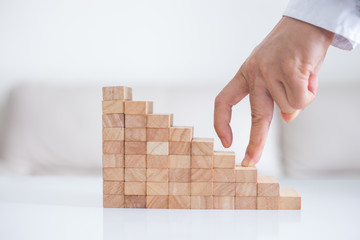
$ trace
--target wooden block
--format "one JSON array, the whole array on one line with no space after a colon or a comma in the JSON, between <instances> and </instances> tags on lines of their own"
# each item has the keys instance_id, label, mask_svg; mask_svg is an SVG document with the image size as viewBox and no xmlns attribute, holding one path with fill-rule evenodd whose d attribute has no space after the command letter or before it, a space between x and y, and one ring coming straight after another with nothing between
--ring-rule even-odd
<instances>
[{"instance_id":1,"label":"wooden block","mask_svg":"<svg viewBox=\"0 0 360 240\"><path fill-rule=\"evenodd\" d=\"M235 207L235 197L231 196L214 196L213 199L213 208L216 209L234 209Z\"/></svg>"},{"instance_id":2,"label":"wooden block","mask_svg":"<svg viewBox=\"0 0 360 240\"><path fill-rule=\"evenodd\" d=\"M257 209L266 210L277 210L279 206L279 197L266 197L258 196L257 199Z\"/></svg>"},{"instance_id":3,"label":"wooden block","mask_svg":"<svg viewBox=\"0 0 360 240\"><path fill-rule=\"evenodd\" d=\"M213 197L211 196L191 196L191 209L212 209L213 207Z\"/></svg>"},{"instance_id":4,"label":"wooden block","mask_svg":"<svg viewBox=\"0 0 360 240\"><path fill-rule=\"evenodd\" d=\"M191 151L191 142L169 142L169 154L172 155L190 155Z\"/></svg>"},{"instance_id":5,"label":"wooden block","mask_svg":"<svg viewBox=\"0 0 360 240\"><path fill-rule=\"evenodd\" d=\"M213 195L216 196L235 196L235 183L213 183Z\"/></svg>"},{"instance_id":6,"label":"wooden block","mask_svg":"<svg viewBox=\"0 0 360 240\"><path fill-rule=\"evenodd\" d=\"M213 181L213 170L211 169L191 169L191 182L209 182Z\"/></svg>"},{"instance_id":7,"label":"wooden block","mask_svg":"<svg viewBox=\"0 0 360 240\"><path fill-rule=\"evenodd\" d=\"M173 114L150 114L148 115L147 116L147 128L169 128L172 126L173 122Z\"/></svg>"},{"instance_id":8,"label":"wooden block","mask_svg":"<svg viewBox=\"0 0 360 240\"><path fill-rule=\"evenodd\" d=\"M103 114L121 113L124 113L124 101L120 100L112 100L108 101L102 101L102 110Z\"/></svg>"},{"instance_id":9,"label":"wooden block","mask_svg":"<svg viewBox=\"0 0 360 240\"><path fill-rule=\"evenodd\" d=\"M133 142L137 142L146 141L146 128L125 128L125 141Z\"/></svg>"},{"instance_id":10,"label":"wooden block","mask_svg":"<svg viewBox=\"0 0 360 240\"><path fill-rule=\"evenodd\" d=\"M191 142L193 137L193 127L170 127L169 132L169 141L178 142Z\"/></svg>"},{"instance_id":11,"label":"wooden block","mask_svg":"<svg viewBox=\"0 0 360 240\"><path fill-rule=\"evenodd\" d=\"M106 195L116 194L117 195L124 195L124 182L122 181L104 181L103 184L103 194Z\"/></svg>"},{"instance_id":12,"label":"wooden block","mask_svg":"<svg viewBox=\"0 0 360 240\"><path fill-rule=\"evenodd\" d=\"M279 208L280 209L301 209L301 197L294 189L290 188L280 188Z\"/></svg>"},{"instance_id":13,"label":"wooden block","mask_svg":"<svg viewBox=\"0 0 360 240\"><path fill-rule=\"evenodd\" d=\"M169 196L163 196L159 195L151 196L147 195L149 196L146 196L146 208L164 209L167 209L169 204Z\"/></svg>"},{"instance_id":14,"label":"wooden block","mask_svg":"<svg viewBox=\"0 0 360 240\"><path fill-rule=\"evenodd\" d=\"M169 196L169 209L190 209L191 207L191 200L190 196Z\"/></svg>"},{"instance_id":15,"label":"wooden block","mask_svg":"<svg viewBox=\"0 0 360 240\"><path fill-rule=\"evenodd\" d=\"M125 181L134 182L142 182L146 181L146 168L125 168ZM135 193L134 195L136 195Z\"/></svg>"},{"instance_id":16,"label":"wooden block","mask_svg":"<svg viewBox=\"0 0 360 240\"><path fill-rule=\"evenodd\" d=\"M208 156L213 155L214 141L214 139L210 138L194 138L192 139L191 150L191 154L194 155L206 155Z\"/></svg>"},{"instance_id":17,"label":"wooden block","mask_svg":"<svg viewBox=\"0 0 360 240\"><path fill-rule=\"evenodd\" d=\"M214 151L213 158L213 167L216 168L225 168L230 169L235 168L235 153L233 152L218 151Z\"/></svg>"},{"instance_id":18,"label":"wooden block","mask_svg":"<svg viewBox=\"0 0 360 240\"><path fill-rule=\"evenodd\" d=\"M128 87L122 86L112 86L110 87L104 87L102 88L103 92L103 100L132 100L132 89Z\"/></svg>"},{"instance_id":19,"label":"wooden block","mask_svg":"<svg viewBox=\"0 0 360 240\"><path fill-rule=\"evenodd\" d=\"M113 181L124 181L124 168L103 168L103 179L104 181L108 180Z\"/></svg>"},{"instance_id":20,"label":"wooden block","mask_svg":"<svg viewBox=\"0 0 360 240\"><path fill-rule=\"evenodd\" d=\"M124 182L124 185L125 195L146 195L146 183L144 182Z\"/></svg>"},{"instance_id":21,"label":"wooden block","mask_svg":"<svg viewBox=\"0 0 360 240\"><path fill-rule=\"evenodd\" d=\"M125 198L125 208L146 208L146 196L144 195L126 195Z\"/></svg>"},{"instance_id":22,"label":"wooden block","mask_svg":"<svg viewBox=\"0 0 360 240\"><path fill-rule=\"evenodd\" d=\"M213 156L191 156L191 168L208 168L212 169L213 167Z\"/></svg>"},{"instance_id":23,"label":"wooden block","mask_svg":"<svg viewBox=\"0 0 360 240\"><path fill-rule=\"evenodd\" d=\"M271 176L258 176L258 196L267 196L272 197L279 196L279 183L275 177Z\"/></svg>"},{"instance_id":24,"label":"wooden block","mask_svg":"<svg viewBox=\"0 0 360 240\"><path fill-rule=\"evenodd\" d=\"M123 168L125 166L124 163L124 155L122 154L104 154L103 157L103 167L105 168L110 167L114 167Z\"/></svg>"},{"instance_id":25,"label":"wooden block","mask_svg":"<svg viewBox=\"0 0 360 240\"><path fill-rule=\"evenodd\" d=\"M102 127L105 128L123 128L125 127L124 114L103 114L102 117Z\"/></svg>"},{"instance_id":26,"label":"wooden block","mask_svg":"<svg viewBox=\"0 0 360 240\"><path fill-rule=\"evenodd\" d=\"M214 182L235 182L235 173L234 169L214 169Z\"/></svg>"},{"instance_id":27,"label":"wooden block","mask_svg":"<svg viewBox=\"0 0 360 240\"><path fill-rule=\"evenodd\" d=\"M128 155L146 155L147 153L147 143L145 142L125 142L125 154Z\"/></svg>"},{"instance_id":28,"label":"wooden block","mask_svg":"<svg viewBox=\"0 0 360 240\"><path fill-rule=\"evenodd\" d=\"M162 169L166 168L167 170L168 166L169 156L167 155L147 155L147 168L157 168Z\"/></svg>"},{"instance_id":29,"label":"wooden block","mask_svg":"<svg viewBox=\"0 0 360 240\"><path fill-rule=\"evenodd\" d=\"M146 185L147 185L146 190L147 195L168 195L168 182L147 182Z\"/></svg>"},{"instance_id":30,"label":"wooden block","mask_svg":"<svg viewBox=\"0 0 360 240\"><path fill-rule=\"evenodd\" d=\"M236 183L236 196L248 196L246 197L255 196L256 198L257 194L257 183Z\"/></svg>"},{"instance_id":31,"label":"wooden block","mask_svg":"<svg viewBox=\"0 0 360 240\"><path fill-rule=\"evenodd\" d=\"M146 168L146 155L125 155L125 167L128 168Z\"/></svg>"},{"instance_id":32,"label":"wooden block","mask_svg":"<svg viewBox=\"0 0 360 240\"><path fill-rule=\"evenodd\" d=\"M190 155L169 155L169 168L190 168Z\"/></svg>"},{"instance_id":33,"label":"wooden block","mask_svg":"<svg viewBox=\"0 0 360 240\"><path fill-rule=\"evenodd\" d=\"M191 183L191 195L202 196L212 196L213 194L213 183L211 182L194 182L196 183Z\"/></svg>"},{"instance_id":34,"label":"wooden block","mask_svg":"<svg viewBox=\"0 0 360 240\"><path fill-rule=\"evenodd\" d=\"M167 128L147 128L146 131L146 137L148 142L168 142L169 140L169 129Z\"/></svg>"},{"instance_id":35,"label":"wooden block","mask_svg":"<svg viewBox=\"0 0 360 240\"><path fill-rule=\"evenodd\" d=\"M103 128L102 132L103 140L111 140L124 141L124 128Z\"/></svg>"},{"instance_id":36,"label":"wooden block","mask_svg":"<svg viewBox=\"0 0 360 240\"><path fill-rule=\"evenodd\" d=\"M103 141L103 153L106 154L124 154L124 142L122 141Z\"/></svg>"},{"instance_id":37,"label":"wooden block","mask_svg":"<svg viewBox=\"0 0 360 240\"><path fill-rule=\"evenodd\" d=\"M251 183L256 183L257 181L257 171L256 167L248 167L236 166L235 168L236 182Z\"/></svg>"},{"instance_id":38,"label":"wooden block","mask_svg":"<svg viewBox=\"0 0 360 240\"><path fill-rule=\"evenodd\" d=\"M169 169L169 181L172 182L190 182L191 180L191 174L190 169L186 168L181 168L175 169L177 168L171 168L173 169Z\"/></svg>"},{"instance_id":39,"label":"wooden block","mask_svg":"<svg viewBox=\"0 0 360 240\"><path fill-rule=\"evenodd\" d=\"M242 197L236 196L235 199L235 209L257 209L257 197Z\"/></svg>"},{"instance_id":40,"label":"wooden block","mask_svg":"<svg viewBox=\"0 0 360 240\"><path fill-rule=\"evenodd\" d=\"M123 208L124 206L124 195L103 195L103 207L106 208Z\"/></svg>"},{"instance_id":41,"label":"wooden block","mask_svg":"<svg viewBox=\"0 0 360 240\"><path fill-rule=\"evenodd\" d=\"M169 143L167 142L147 142L147 154L150 155L169 155Z\"/></svg>"},{"instance_id":42,"label":"wooden block","mask_svg":"<svg viewBox=\"0 0 360 240\"><path fill-rule=\"evenodd\" d=\"M182 195L189 196L191 193L191 187L190 183L185 183L173 182L169 182L169 195Z\"/></svg>"},{"instance_id":43,"label":"wooden block","mask_svg":"<svg viewBox=\"0 0 360 240\"><path fill-rule=\"evenodd\" d=\"M146 128L147 115L125 115L125 127L128 128Z\"/></svg>"},{"instance_id":44,"label":"wooden block","mask_svg":"<svg viewBox=\"0 0 360 240\"><path fill-rule=\"evenodd\" d=\"M147 181L152 182L167 182L168 180L168 169L154 169L148 168L147 171Z\"/></svg>"},{"instance_id":45,"label":"wooden block","mask_svg":"<svg viewBox=\"0 0 360 240\"><path fill-rule=\"evenodd\" d=\"M153 111L153 102L145 101L125 101L125 114L131 114L135 115L146 114L151 114Z\"/></svg>"}]
</instances>

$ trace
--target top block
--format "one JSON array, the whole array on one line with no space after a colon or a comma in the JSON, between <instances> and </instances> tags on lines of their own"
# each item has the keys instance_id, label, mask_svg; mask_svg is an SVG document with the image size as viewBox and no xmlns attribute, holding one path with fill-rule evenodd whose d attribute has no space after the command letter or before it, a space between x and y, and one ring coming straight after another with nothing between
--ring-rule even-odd
<instances>
[{"instance_id":1,"label":"top block","mask_svg":"<svg viewBox=\"0 0 360 240\"><path fill-rule=\"evenodd\" d=\"M112 86L110 87L103 87L103 100L132 100L132 89L128 87L122 86Z\"/></svg>"},{"instance_id":2,"label":"top block","mask_svg":"<svg viewBox=\"0 0 360 240\"><path fill-rule=\"evenodd\" d=\"M137 114L151 114L153 111L153 102L147 101L125 101L125 114L132 114L136 115Z\"/></svg>"},{"instance_id":3,"label":"top block","mask_svg":"<svg viewBox=\"0 0 360 240\"><path fill-rule=\"evenodd\" d=\"M191 150L191 154L194 155L206 155L208 156L213 155L214 141L214 139L210 138L194 138L192 139Z\"/></svg>"},{"instance_id":4,"label":"top block","mask_svg":"<svg viewBox=\"0 0 360 240\"><path fill-rule=\"evenodd\" d=\"M170 128L173 124L173 114L149 114L147 117L147 128Z\"/></svg>"},{"instance_id":5,"label":"top block","mask_svg":"<svg viewBox=\"0 0 360 240\"><path fill-rule=\"evenodd\" d=\"M176 141L187 142L191 142L193 137L193 127L171 127L169 130L169 141Z\"/></svg>"},{"instance_id":6,"label":"top block","mask_svg":"<svg viewBox=\"0 0 360 240\"><path fill-rule=\"evenodd\" d=\"M228 168L232 169L235 168L235 154L234 152L218 151L214 151L213 160L213 167L216 168Z\"/></svg>"}]
</instances>

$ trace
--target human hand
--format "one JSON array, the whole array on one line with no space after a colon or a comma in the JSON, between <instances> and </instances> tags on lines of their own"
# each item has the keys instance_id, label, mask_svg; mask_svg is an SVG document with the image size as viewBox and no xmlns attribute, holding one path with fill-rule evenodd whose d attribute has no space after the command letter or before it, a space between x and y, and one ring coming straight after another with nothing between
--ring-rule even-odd
<instances>
[{"instance_id":1,"label":"human hand","mask_svg":"<svg viewBox=\"0 0 360 240\"><path fill-rule=\"evenodd\" d=\"M244 166L254 166L260 159L266 140L274 109L274 100L280 109L282 118L287 122L291 121L307 106L315 99L318 88L318 81L317 74L333 38L333 33L310 24L284 16L266 38L255 48L234 77L217 96L215 100L214 119L214 125L216 132L224 147L229 148L232 143L233 136L230 124L232 107L249 94L252 120L249 143L242 164Z\"/></svg>"}]
</instances>

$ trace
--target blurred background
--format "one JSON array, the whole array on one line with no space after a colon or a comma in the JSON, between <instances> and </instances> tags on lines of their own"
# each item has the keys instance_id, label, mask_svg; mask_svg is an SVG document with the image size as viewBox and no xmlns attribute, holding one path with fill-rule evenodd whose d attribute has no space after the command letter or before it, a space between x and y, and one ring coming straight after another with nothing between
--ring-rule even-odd
<instances>
[{"instance_id":1,"label":"blurred background","mask_svg":"<svg viewBox=\"0 0 360 240\"><path fill-rule=\"evenodd\" d=\"M0 1L0 175L50 175L101 175L101 86L125 85L133 88L134 100L153 100L155 113L174 113L174 125L195 126L195 137L215 137L215 149L223 150L213 128L213 104L215 96L226 85L255 46L261 42L279 20L287 5L287 0L270 1L206 0L189 1L139 0L126 1L104 0L64 0L60 1L32 0ZM331 47L320 73L320 88L318 98L293 123L284 124L276 112L263 156L258 166L260 172L279 176L302 177L360 177L360 107L360 49L349 52ZM250 128L250 115L248 99L244 99L234 110L232 122L234 133L234 143L230 149L236 152L238 163L242 160L247 145Z\"/></svg>"}]
</instances>

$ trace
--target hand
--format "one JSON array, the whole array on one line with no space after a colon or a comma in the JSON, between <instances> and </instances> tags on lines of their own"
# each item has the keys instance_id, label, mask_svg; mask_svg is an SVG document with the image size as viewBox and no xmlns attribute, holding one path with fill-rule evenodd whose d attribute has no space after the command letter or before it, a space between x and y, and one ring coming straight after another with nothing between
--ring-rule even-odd
<instances>
[{"instance_id":1,"label":"hand","mask_svg":"<svg viewBox=\"0 0 360 240\"><path fill-rule=\"evenodd\" d=\"M216 132L224 147L229 148L232 143L233 136L230 124L232 107L249 94L252 120L249 143L242 164L244 166L254 166L260 159L266 140L273 114L274 106L274 100L280 109L282 117L286 122L290 122L307 106L315 99L318 88L317 73L322 63L328 48L332 41L334 34L328 31L301 21L287 17L283 17L267 37L255 48L234 77L217 96L215 100L214 125Z\"/></svg>"}]
</instances>

